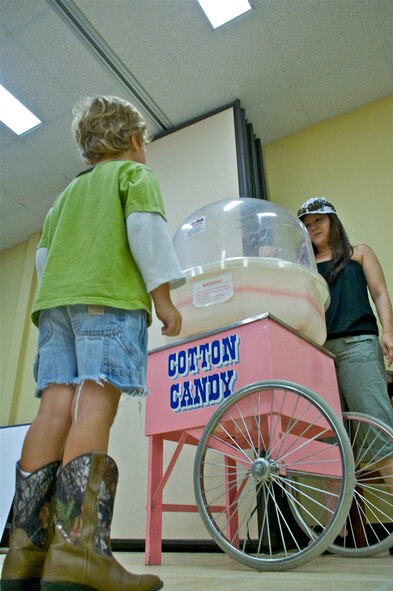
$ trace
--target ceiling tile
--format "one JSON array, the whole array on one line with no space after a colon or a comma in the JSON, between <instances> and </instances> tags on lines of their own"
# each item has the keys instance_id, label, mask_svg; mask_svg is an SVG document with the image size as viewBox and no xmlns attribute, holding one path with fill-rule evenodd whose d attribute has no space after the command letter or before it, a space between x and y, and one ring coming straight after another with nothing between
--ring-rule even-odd
<instances>
[{"instance_id":1,"label":"ceiling tile","mask_svg":"<svg viewBox=\"0 0 393 591\"><path fill-rule=\"evenodd\" d=\"M393 93L393 87L384 51L382 50L368 57L343 68L337 68L334 76L321 78L312 83L297 88L296 93L306 113L310 125L343 113L354 108L354 96L356 96L356 102L358 106L371 102L379 98Z\"/></svg>"},{"instance_id":2,"label":"ceiling tile","mask_svg":"<svg viewBox=\"0 0 393 591\"><path fill-rule=\"evenodd\" d=\"M213 31L194 0L66 0L65 4L79 16L81 11L89 21L89 30L101 37L127 69L131 80L142 92L153 112L141 107L133 93L93 53L47 0L0 0L1 81L44 121L42 126L19 138L5 128L0 128L2 198L5 203L3 229L7 231L7 244L23 240L40 227L48 209L57 195L83 166L70 132L72 106L83 95L113 94L129 100L138 106L146 118L150 133L155 134L163 129L156 116L155 109L175 126L239 98L257 136L265 143L273 141L393 92L393 0L253 0L254 10L245 18Z\"/></svg>"},{"instance_id":3,"label":"ceiling tile","mask_svg":"<svg viewBox=\"0 0 393 591\"><path fill-rule=\"evenodd\" d=\"M53 168L57 174L61 172L68 182L81 170L86 166L78 151L77 147L71 131L72 112L68 111L61 116L46 123L44 127L37 129L34 134L32 133L23 137L23 143L26 150L35 155L43 174L44 169Z\"/></svg>"},{"instance_id":4,"label":"ceiling tile","mask_svg":"<svg viewBox=\"0 0 393 591\"><path fill-rule=\"evenodd\" d=\"M137 6L128 0L117 0L115 15L112 2L101 2L99 10L91 0L79 0L78 5L98 32L132 72L136 72L136 77L159 58L176 56L187 40L187 45L202 44L214 34L194 0L139 1Z\"/></svg>"},{"instance_id":5,"label":"ceiling tile","mask_svg":"<svg viewBox=\"0 0 393 591\"><path fill-rule=\"evenodd\" d=\"M14 200L11 196L5 196L2 191L0 202L0 208L1 218L16 214L24 207L19 203Z\"/></svg>"},{"instance_id":6,"label":"ceiling tile","mask_svg":"<svg viewBox=\"0 0 393 591\"><path fill-rule=\"evenodd\" d=\"M114 82L113 77L104 68L82 42L59 17L55 11L49 10L40 21L35 21L23 32L18 36L18 40L29 53L34 56L35 63L45 77L55 81L59 92L68 98L68 106L71 101L76 100L81 96L95 94L102 92L102 88L109 88ZM45 30L45 35L41 34Z\"/></svg>"},{"instance_id":7,"label":"ceiling tile","mask_svg":"<svg viewBox=\"0 0 393 591\"><path fill-rule=\"evenodd\" d=\"M10 196L23 205L32 204L37 200L46 196L56 195L70 180L62 173L60 169L55 169L46 159L44 154L38 155L31 151L23 141L11 143L2 154L2 187L3 195Z\"/></svg>"},{"instance_id":8,"label":"ceiling tile","mask_svg":"<svg viewBox=\"0 0 393 591\"><path fill-rule=\"evenodd\" d=\"M1 0L1 18L3 25L8 31L14 35L17 35L27 27L28 28L31 22L37 19L39 20L44 14L50 10L48 3L44 0Z\"/></svg>"},{"instance_id":9,"label":"ceiling tile","mask_svg":"<svg viewBox=\"0 0 393 591\"><path fill-rule=\"evenodd\" d=\"M246 114L248 120L253 124L254 132L261 140L262 143L269 143L290 134L300 130L307 126L307 118L297 98L296 94L292 91L259 104L247 109Z\"/></svg>"},{"instance_id":10,"label":"ceiling tile","mask_svg":"<svg viewBox=\"0 0 393 591\"><path fill-rule=\"evenodd\" d=\"M383 41L387 44L392 44L393 32L393 4L392 0L370 0L371 7L371 13L370 18L375 18L377 23L380 30Z\"/></svg>"},{"instance_id":11,"label":"ceiling tile","mask_svg":"<svg viewBox=\"0 0 393 591\"><path fill-rule=\"evenodd\" d=\"M2 84L21 101L39 118L44 121L60 114L69 107L70 97L65 93L55 78L48 76L47 70L39 61L34 54L33 49L22 45L15 39L11 39L1 51Z\"/></svg>"},{"instance_id":12,"label":"ceiling tile","mask_svg":"<svg viewBox=\"0 0 393 591\"><path fill-rule=\"evenodd\" d=\"M368 0L330 0L326 2L304 0L295 2L288 0L280 0L280 10L276 10L274 3L269 3L263 13L276 50L280 55L288 75L295 84L302 84L307 80L332 72L338 67L367 55L370 51L375 52L383 46L377 21L373 16L373 7Z\"/></svg>"},{"instance_id":13,"label":"ceiling tile","mask_svg":"<svg viewBox=\"0 0 393 591\"><path fill-rule=\"evenodd\" d=\"M9 144L16 139L16 134L12 132L9 128L2 123L0 123L0 150L2 150Z\"/></svg>"},{"instance_id":14,"label":"ceiling tile","mask_svg":"<svg viewBox=\"0 0 393 591\"><path fill-rule=\"evenodd\" d=\"M41 220L33 213L26 208L21 206L19 210L7 216L1 216L0 221L0 248L5 249L10 247L29 238L34 233L41 229Z\"/></svg>"}]
</instances>

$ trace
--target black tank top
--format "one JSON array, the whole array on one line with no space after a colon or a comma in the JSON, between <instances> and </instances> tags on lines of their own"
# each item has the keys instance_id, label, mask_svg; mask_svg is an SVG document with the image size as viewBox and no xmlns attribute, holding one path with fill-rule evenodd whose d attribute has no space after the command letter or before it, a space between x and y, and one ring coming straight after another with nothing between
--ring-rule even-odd
<instances>
[{"instance_id":1,"label":"black tank top","mask_svg":"<svg viewBox=\"0 0 393 591\"><path fill-rule=\"evenodd\" d=\"M364 334L373 334L378 335L378 328L376 319L369 302L367 284L361 264L354 260L350 260L344 269L340 271L333 285L329 286L330 290L331 302L326 314L327 334L327 340L331 339ZM327 282L330 264L330 261L317 263L318 271Z\"/></svg>"}]
</instances>

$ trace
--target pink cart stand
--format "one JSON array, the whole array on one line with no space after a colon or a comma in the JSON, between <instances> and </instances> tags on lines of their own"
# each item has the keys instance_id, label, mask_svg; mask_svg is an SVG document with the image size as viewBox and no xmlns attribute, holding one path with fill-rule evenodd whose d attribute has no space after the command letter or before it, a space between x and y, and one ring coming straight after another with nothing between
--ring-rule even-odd
<instances>
[{"instance_id":1,"label":"pink cart stand","mask_svg":"<svg viewBox=\"0 0 393 591\"><path fill-rule=\"evenodd\" d=\"M333 358L328 352L268 313L191 339L160 348L149 354L148 385L150 392L146 405L146 434L149 440L146 548L146 564L161 564L162 512L199 512L211 536L222 549L240 562L259 570L283 570L298 566L323 552L335 539L347 516L354 490L354 462L349 439L343 426ZM184 444L197 446L194 468L195 505L175 504L163 501L164 489ZM164 472L163 452L165 440L178 443Z\"/></svg>"}]
</instances>

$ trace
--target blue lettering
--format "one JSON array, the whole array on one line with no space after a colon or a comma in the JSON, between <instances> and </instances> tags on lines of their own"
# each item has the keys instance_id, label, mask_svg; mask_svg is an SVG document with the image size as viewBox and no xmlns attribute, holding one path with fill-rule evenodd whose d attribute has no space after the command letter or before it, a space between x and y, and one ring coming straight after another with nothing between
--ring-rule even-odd
<instances>
[{"instance_id":1,"label":"blue lettering","mask_svg":"<svg viewBox=\"0 0 393 591\"><path fill-rule=\"evenodd\" d=\"M208 376L209 388L209 402L212 404L220 402L222 398L220 395L220 383L219 374L213 374Z\"/></svg>"},{"instance_id":2,"label":"blue lettering","mask_svg":"<svg viewBox=\"0 0 393 591\"><path fill-rule=\"evenodd\" d=\"M172 384L170 388L170 405L173 412L207 406L213 404L218 404L232 394L238 376L236 371L232 369L211 373L212 368L219 368L239 363L240 357L240 338L236 333L231 335L215 339L210 342L206 342L168 354L168 377L172 380L179 378L184 378L190 375L196 376L201 373L206 373L207 375Z\"/></svg>"},{"instance_id":3,"label":"blue lettering","mask_svg":"<svg viewBox=\"0 0 393 591\"><path fill-rule=\"evenodd\" d=\"M180 410L180 403L181 397L180 388L180 384L172 384L170 390L170 405L172 409L176 412Z\"/></svg>"},{"instance_id":4,"label":"blue lettering","mask_svg":"<svg viewBox=\"0 0 393 591\"><path fill-rule=\"evenodd\" d=\"M186 408L192 404L192 400L191 400L193 384L189 381L185 381L183 384L183 393L181 399L181 406L182 408Z\"/></svg>"},{"instance_id":5,"label":"blue lettering","mask_svg":"<svg viewBox=\"0 0 393 591\"><path fill-rule=\"evenodd\" d=\"M197 374L199 372L197 362L198 356L197 351L197 347L193 347L188 350L189 362L189 372L193 374Z\"/></svg>"},{"instance_id":6,"label":"blue lettering","mask_svg":"<svg viewBox=\"0 0 393 591\"><path fill-rule=\"evenodd\" d=\"M194 406L204 406L206 403L206 395L207 377L205 376L201 378L196 378L194 381Z\"/></svg>"},{"instance_id":7,"label":"blue lettering","mask_svg":"<svg viewBox=\"0 0 393 591\"><path fill-rule=\"evenodd\" d=\"M210 343L207 343L200 345L200 356L202 360L202 364L201 367L204 371L208 371L211 369L210 358L210 350L209 352L210 347Z\"/></svg>"},{"instance_id":8,"label":"blue lettering","mask_svg":"<svg viewBox=\"0 0 393 591\"><path fill-rule=\"evenodd\" d=\"M177 368L176 359L176 355L175 353L171 353L168 358L168 376L172 379L176 379L178 375Z\"/></svg>"},{"instance_id":9,"label":"blue lettering","mask_svg":"<svg viewBox=\"0 0 393 591\"><path fill-rule=\"evenodd\" d=\"M188 373L188 368L186 352L183 350L178 352L178 374L181 376L185 377Z\"/></svg>"},{"instance_id":10,"label":"blue lettering","mask_svg":"<svg viewBox=\"0 0 393 591\"><path fill-rule=\"evenodd\" d=\"M232 363L239 363L239 349L240 339L238 335L234 334L228 337L224 337L222 340L223 349L222 362L223 364L228 365Z\"/></svg>"},{"instance_id":11,"label":"blue lettering","mask_svg":"<svg viewBox=\"0 0 393 591\"><path fill-rule=\"evenodd\" d=\"M219 340L213 340L211 344L211 360L213 365L219 368L222 364L221 357L221 344Z\"/></svg>"},{"instance_id":12,"label":"blue lettering","mask_svg":"<svg viewBox=\"0 0 393 591\"><path fill-rule=\"evenodd\" d=\"M231 395L233 392L234 386L237 379L237 374L233 371L235 370L226 370L228 371L221 372L220 376L223 383L224 388L223 393L223 397L224 399Z\"/></svg>"}]
</instances>

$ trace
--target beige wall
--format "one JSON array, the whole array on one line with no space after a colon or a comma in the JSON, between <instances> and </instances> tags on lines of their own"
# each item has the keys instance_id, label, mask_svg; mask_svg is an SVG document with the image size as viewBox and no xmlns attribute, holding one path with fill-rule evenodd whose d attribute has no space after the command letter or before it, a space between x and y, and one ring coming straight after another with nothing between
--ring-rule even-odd
<instances>
[{"instance_id":1,"label":"beige wall","mask_svg":"<svg viewBox=\"0 0 393 591\"><path fill-rule=\"evenodd\" d=\"M19 424L31 422L38 407L37 400L33 398L34 384L32 369L36 347L37 331L30 321L30 312L36 287L35 268L34 264L36 247L39 235L35 234L27 241L0 253L0 380L1 398L0 421L1 425Z\"/></svg>"},{"instance_id":2,"label":"beige wall","mask_svg":"<svg viewBox=\"0 0 393 591\"><path fill-rule=\"evenodd\" d=\"M267 145L263 149L269 199L296 213L301 203L312 196L323 195L334 204L353 244L364 243L369 244L377 255L383 267L390 295L393 296L393 95L385 98Z\"/></svg>"},{"instance_id":3,"label":"beige wall","mask_svg":"<svg viewBox=\"0 0 393 591\"><path fill-rule=\"evenodd\" d=\"M392 219L393 205L393 96L315 126L263 147L269 195L271 200L295 212L303 201L314 195L324 195L335 204L353 242L367 242L373 247L383 265L391 295L393 291ZM30 324L29 313L35 288L34 253L39 235L33 235L29 241L0 253L1 292L1 425L31 422L37 409L37 402L32 395L34 387L31 369L36 347L36 329ZM113 430L110 452L117 461L120 471L119 487L112 531L113 538L143 538L145 528L147 441L144 435L144 406L131 401L121 405ZM192 467L194 450L188 448L166 491L166 502L192 502ZM208 537L197 514L172 515L164 518L164 538L202 538ZM200 206L190 201L188 207L190 213ZM168 217L176 203L167 203ZM180 195L183 201L189 196Z\"/></svg>"}]
</instances>

